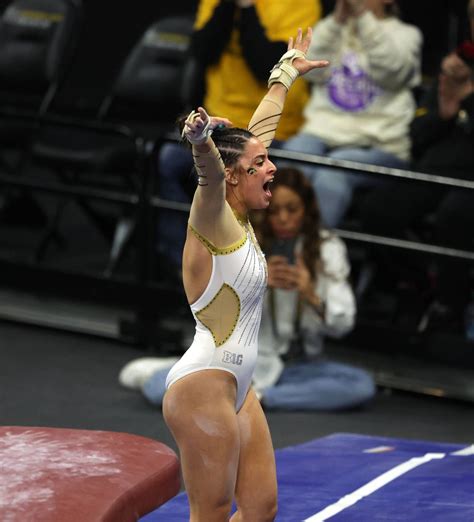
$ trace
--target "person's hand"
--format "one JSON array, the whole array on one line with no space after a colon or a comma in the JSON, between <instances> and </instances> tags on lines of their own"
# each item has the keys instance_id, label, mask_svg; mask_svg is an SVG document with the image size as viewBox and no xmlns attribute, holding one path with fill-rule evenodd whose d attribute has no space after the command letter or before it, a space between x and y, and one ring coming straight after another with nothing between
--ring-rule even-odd
<instances>
[{"instance_id":1,"label":"person's hand","mask_svg":"<svg viewBox=\"0 0 474 522\"><path fill-rule=\"evenodd\" d=\"M330 64L327 60L309 60L306 58L306 54L310 46L312 39L312 28L308 27L306 34L303 38L303 33L301 27L298 31L296 38L294 39L290 37L288 45L288 51L295 50L301 52L296 54L296 56L293 60L291 65L298 71L299 75L305 74L315 68L323 68ZM299 55L303 52L303 56Z\"/></svg>"},{"instance_id":2,"label":"person's hand","mask_svg":"<svg viewBox=\"0 0 474 522\"><path fill-rule=\"evenodd\" d=\"M316 292L314 282L309 271L304 262L302 255L298 254L296 258L296 284L301 299L312 306L324 321L325 309L325 305L318 294Z\"/></svg>"},{"instance_id":3,"label":"person's hand","mask_svg":"<svg viewBox=\"0 0 474 522\"><path fill-rule=\"evenodd\" d=\"M296 264L289 264L287 258L278 255L269 257L267 262L268 272L268 285L272 287L290 290L296 290L303 294L312 293L313 287L310 273L300 256L297 256Z\"/></svg>"},{"instance_id":4,"label":"person's hand","mask_svg":"<svg viewBox=\"0 0 474 522\"><path fill-rule=\"evenodd\" d=\"M271 256L267 259L268 277L268 287L290 290L294 290L297 286L297 278L294 265L290 265L285 257L276 255L277 256Z\"/></svg>"},{"instance_id":5,"label":"person's hand","mask_svg":"<svg viewBox=\"0 0 474 522\"><path fill-rule=\"evenodd\" d=\"M286 290L294 289L296 285L294 271L292 265L289 264L286 257L275 255L276 256L271 256L267 259L268 279L268 286L273 288L288 289Z\"/></svg>"},{"instance_id":6,"label":"person's hand","mask_svg":"<svg viewBox=\"0 0 474 522\"><path fill-rule=\"evenodd\" d=\"M221 125L227 126L231 126L232 122L226 118L214 117L209 116L203 107L199 107L197 110L190 113L185 121L181 136L184 137L193 145L200 145L206 142L215 128Z\"/></svg>"},{"instance_id":7,"label":"person's hand","mask_svg":"<svg viewBox=\"0 0 474 522\"><path fill-rule=\"evenodd\" d=\"M252 6L255 5L255 0L235 0L235 3L238 7L243 8L247 8Z\"/></svg>"},{"instance_id":8,"label":"person's hand","mask_svg":"<svg viewBox=\"0 0 474 522\"><path fill-rule=\"evenodd\" d=\"M301 255L297 255L296 261L296 265L290 265L285 257L281 256L271 256L267 259L268 277L268 286L272 288L276 288L288 290L298 290L301 299L311 305L323 319L324 317L324 304L320 297L314 292L314 284L310 273L305 264Z\"/></svg>"},{"instance_id":9,"label":"person's hand","mask_svg":"<svg viewBox=\"0 0 474 522\"><path fill-rule=\"evenodd\" d=\"M459 82L444 74L439 75L438 90L438 108L440 117L447 120L456 117L460 111L462 100L474 92L473 84L470 80Z\"/></svg>"},{"instance_id":10,"label":"person's hand","mask_svg":"<svg viewBox=\"0 0 474 522\"><path fill-rule=\"evenodd\" d=\"M312 280L311 275L302 258L301 253L296 256L295 270L296 268L296 287L302 296L306 295L313 294L313 284Z\"/></svg>"},{"instance_id":11,"label":"person's hand","mask_svg":"<svg viewBox=\"0 0 474 522\"><path fill-rule=\"evenodd\" d=\"M438 82L438 107L439 115L442 119L447 120L454 118L458 114L460 107L460 101L455 94L456 89L455 89L453 81L449 79L449 77L444 74L440 74Z\"/></svg>"},{"instance_id":12,"label":"person's hand","mask_svg":"<svg viewBox=\"0 0 474 522\"><path fill-rule=\"evenodd\" d=\"M474 91L474 85L472 79L472 71L455 53L451 53L442 61L441 70L438 81L438 100L439 114L442 119L451 119L457 116L460 109L462 101Z\"/></svg>"},{"instance_id":13,"label":"person's hand","mask_svg":"<svg viewBox=\"0 0 474 522\"><path fill-rule=\"evenodd\" d=\"M471 69L457 54L453 52L448 55L442 60L441 65L441 72L450 78L459 82L463 82L471 79L472 73Z\"/></svg>"},{"instance_id":14,"label":"person's hand","mask_svg":"<svg viewBox=\"0 0 474 522\"><path fill-rule=\"evenodd\" d=\"M271 71L268 83L269 88L275 83L283 85L288 91L292 84L299 76L304 74L315 68L325 67L330 63L326 60L307 60L306 55L312 40L312 29L308 28L305 38L300 27L295 39L291 38L289 39L287 51L283 55Z\"/></svg>"}]
</instances>

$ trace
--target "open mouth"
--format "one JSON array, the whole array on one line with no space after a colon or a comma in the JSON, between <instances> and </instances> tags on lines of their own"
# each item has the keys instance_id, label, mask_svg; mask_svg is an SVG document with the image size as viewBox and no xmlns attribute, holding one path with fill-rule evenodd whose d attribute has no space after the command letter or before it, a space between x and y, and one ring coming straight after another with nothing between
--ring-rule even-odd
<instances>
[{"instance_id":1,"label":"open mouth","mask_svg":"<svg viewBox=\"0 0 474 522\"><path fill-rule=\"evenodd\" d=\"M265 192L267 196L271 197L271 184L273 183L274 179L273 177L263 184L263 189Z\"/></svg>"}]
</instances>

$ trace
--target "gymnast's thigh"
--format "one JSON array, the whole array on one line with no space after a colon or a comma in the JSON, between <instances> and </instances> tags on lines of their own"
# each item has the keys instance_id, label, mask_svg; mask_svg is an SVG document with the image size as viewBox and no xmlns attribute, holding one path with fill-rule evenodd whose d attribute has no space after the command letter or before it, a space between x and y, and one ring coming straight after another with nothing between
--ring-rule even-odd
<instances>
[{"instance_id":1,"label":"gymnast's thigh","mask_svg":"<svg viewBox=\"0 0 474 522\"><path fill-rule=\"evenodd\" d=\"M265 415L253 389L250 389L245 401L237 416L240 433L240 451L239 468L235 494L237 506L242 520L267 520L269 514L276 513L277 499L277 486L274 450L268 425ZM261 518L264 513L266 517Z\"/></svg>"},{"instance_id":2,"label":"gymnast's thigh","mask_svg":"<svg viewBox=\"0 0 474 522\"><path fill-rule=\"evenodd\" d=\"M164 418L174 437L179 449L183 477L191 505L195 503L210 505L231 502L234 490L239 456L240 436L235 407L236 385L234 376L226 371L212 369L196 371L180 379L170 386L164 397L163 406Z\"/></svg>"}]
</instances>

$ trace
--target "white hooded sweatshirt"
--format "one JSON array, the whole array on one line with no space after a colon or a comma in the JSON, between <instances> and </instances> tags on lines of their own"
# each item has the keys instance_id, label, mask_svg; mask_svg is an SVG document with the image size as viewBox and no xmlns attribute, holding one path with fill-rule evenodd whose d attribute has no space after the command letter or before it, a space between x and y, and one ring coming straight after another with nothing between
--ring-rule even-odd
<instances>
[{"instance_id":1,"label":"white hooded sweatshirt","mask_svg":"<svg viewBox=\"0 0 474 522\"><path fill-rule=\"evenodd\" d=\"M421 63L422 35L418 28L407 24L394 17L378 19L369 10L359 17L350 19L346 24L339 24L332 15L326 17L315 26L311 47L307 53L309 59L328 59L331 65L324 69L316 69L304 77L312 83L311 98L305 109L305 123L302 128L302 132L317 136L331 147L345 146L374 147L393 154L403 160L408 160L410 155L409 127L416 109L412 89L421 82Z\"/></svg>"}]
</instances>

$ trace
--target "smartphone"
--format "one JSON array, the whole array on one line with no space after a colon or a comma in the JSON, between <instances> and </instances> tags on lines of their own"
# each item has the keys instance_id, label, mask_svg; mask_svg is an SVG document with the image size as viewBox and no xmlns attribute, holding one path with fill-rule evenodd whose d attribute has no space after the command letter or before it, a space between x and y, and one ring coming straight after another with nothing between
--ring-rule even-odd
<instances>
[{"instance_id":1,"label":"smartphone","mask_svg":"<svg viewBox=\"0 0 474 522\"><path fill-rule=\"evenodd\" d=\"M296 238L292 238L290 239L276 239L273 243L270 251L270 255L281 256L285 257L290 265L295 263L295 250Z\"/></svg>"}]
</instances>

